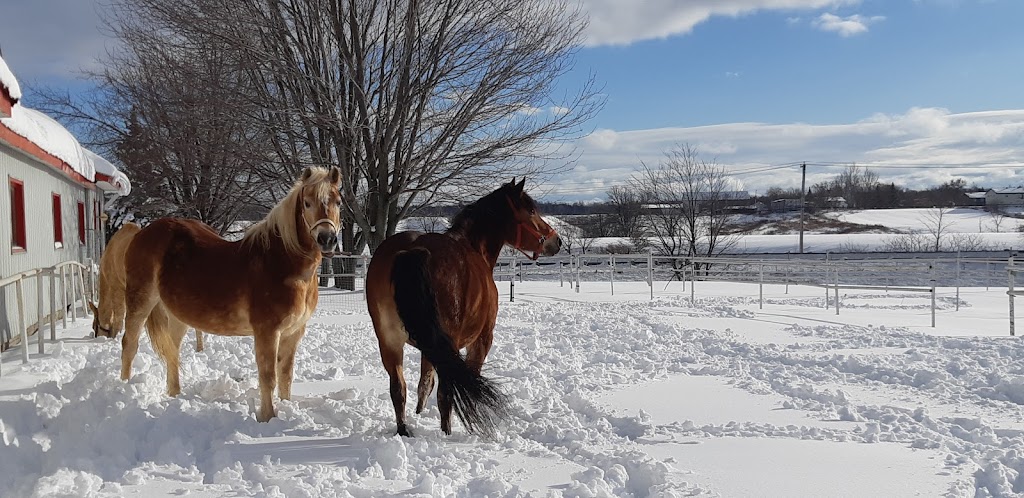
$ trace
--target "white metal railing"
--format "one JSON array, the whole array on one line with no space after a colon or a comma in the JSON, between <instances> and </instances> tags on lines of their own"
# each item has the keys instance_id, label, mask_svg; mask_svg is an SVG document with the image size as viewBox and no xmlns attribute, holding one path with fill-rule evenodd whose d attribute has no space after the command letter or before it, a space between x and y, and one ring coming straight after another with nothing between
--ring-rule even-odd
<instances>
[{"instance_id":1,"label":"white metal railing","mask_svg":"<svg viewBox=\"0 0 1024 498\"><path fill-rule=\"evenodd\" d=\"M680 281L684 293L689 285L691 303L695 302L695 282L716 281L755 283L759 285L759 307L764 308L764 284L785 284L787 293L790 285L821 287L825 291L825 308L834 307L838 315L841 307L840 289L878 290L928 293L931 299L931 326L936 326L936 286L955 287L955 308L960 311L960 286L1001 286L999 274L1007 267L1008 260L988 257L963 258L958 252L954 257L922 257L878 256L840 257L828 254L805 257L797 255L751 256L736 255L713 257L658 256L650 254L596 254L556 256L533 261L505 257L500 259L495 272L496 280L511 274L522 280L526 275L553 280L555 270L561 283L568 267L569 284L578 292L585 281L606 281L613 296L616 280L646 281L654 298L653 280L660 275L668 287L671 281ZM1024 265L1020 265L1016 271L1024 272ZM1016 295L1024 295L1023 289Z\"/></svg>"},{"instance_id":2,"label":"white metal railing","mask_svg":"<svg viewBox=\"0 0 1024 498\"><path fill-rule=\"evenodd\" d=\"M1024 264L1022 264L1011 257L1007 265L1008 283L1007 296L1008 294L1009 332L1010 336L1015 336L1015 297L1024 295L1024 290L1017 289L1015 280L1018 273L1024 273Z\"/></svg>"},{"instance_id":3,"label":"white metal railing","mask_svg":"<svg viewBox=\"0 0 1024 498\"><path fill-rule=\"evenodd\" d=\"M45 354L44 319L44 278L49 277L49 309L50 341L56 341L56 320L59 309L63 329L67 329L67 310L70 308L72 322L77 320L77 305L80 299L86 318L89 312L86 301L95 295L96 280L92 263L83 264L76 261L66 261L50 267L31 270L0 279L0 291L4 291L9 286L15 286L16 304L16 332L21 341L21 354L23 363L28 363L30 358L29 351L28 327L26 323L24 284L31 279L36 279L36 330L39 354ZM59 286L60 308L56 306L58 295L57 290ZM2 365L0 365L0 375L2 375ZM90 277L86 284L86 275Z\"/></svg>"}]
</instances>

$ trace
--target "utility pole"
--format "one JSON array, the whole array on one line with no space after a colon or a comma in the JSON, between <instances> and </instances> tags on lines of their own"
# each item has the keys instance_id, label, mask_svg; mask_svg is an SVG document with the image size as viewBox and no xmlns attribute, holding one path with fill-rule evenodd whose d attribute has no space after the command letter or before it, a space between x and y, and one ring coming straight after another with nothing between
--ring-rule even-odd
<instances>
[{"instance_id":1,"label":"utility pole","mask_svg":"<svg viewBox=\"0 0 1024 498\"><path fill-rule=\"evenodd\" d=\"M804 254L804 237L806 193L806 161L801 166L802 171L801 192L800 226L799 239L799 253Z\"/></svg>"}]
</instances>

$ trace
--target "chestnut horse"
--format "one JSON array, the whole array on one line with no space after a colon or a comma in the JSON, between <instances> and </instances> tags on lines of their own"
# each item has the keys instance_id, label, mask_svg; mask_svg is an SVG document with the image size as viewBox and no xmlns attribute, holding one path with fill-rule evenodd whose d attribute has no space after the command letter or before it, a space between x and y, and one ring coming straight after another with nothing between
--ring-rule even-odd
<instances>
[{"instance_id":1,"label":"chestnut horse","mask_svg":"<svg viewBox=\"0 0 1024 498\"><path fill-rule=\"evenodd\" d=\"M115 338L123 331L125 316L125 296L126 276L124 258L128 246L140 229L137 224L127 222L114 234L108 242L101 257L99 273L99 295L97 305L90 301L88 304L93 314L93 322L92 327L95 337ZM203 351L204 346L202 332L196 330L196 351Z\"/></svg>"},{"instance_id":2,"label":"chestnut horse","mask_svg":"<svg viewBox=\"0 0 1024 498\"><path fill-rule=\"evenodd\" d=\"M467 431L493 436L497 421L507 412L507 400L494 383L480 374L492 342L498 303L498 294L492 271L504 245L511 245L534 259L541 255L554 255L560 249L561 241L557 234L541 217L532 198L522 190L525 179L517 184L514 180L466 207L454 217L451 227L444 233L400 232L386 239L376 250L367 270L366 291L368 308L379 344L382 362L390 378L390 393L395 412L398 435L410 436L405 420L406 386L403 370L403 350L406 343L420 349L422 356L416 413L421 413L434 386L434 369L438 379L438 403L443 431L450 436L452 407ZM465 359L459 352L464 347L468 350Z\"/></svg>"},{"instance_id":3,"label":"chestnut horse","mask_svg":"<svg viewBox=\"0 0 1024 498\"><path fill-rule=\"evenodd\" d=\"M340 170L335 167L329 171L323 168L307 168L285 198L272 209L265 219L250 228L240 241L230 242L221 238L198 220L167 218L158 220L139 231L126 252L127 281L126 294L127 316L123 341L121 379L129 379L143 322L149 318L148 332L154 347L167 366L167 392L172 396L179 394L179 359L180 343L187 326L218 335L253 336L261 402L257 419L263 423L276 415L272 397L276 386L281 399L290 399L295 351L318 300L316 273L322 256L332 256L336 249L341 203L339 190Z\"/></svg>"}]
</instances>

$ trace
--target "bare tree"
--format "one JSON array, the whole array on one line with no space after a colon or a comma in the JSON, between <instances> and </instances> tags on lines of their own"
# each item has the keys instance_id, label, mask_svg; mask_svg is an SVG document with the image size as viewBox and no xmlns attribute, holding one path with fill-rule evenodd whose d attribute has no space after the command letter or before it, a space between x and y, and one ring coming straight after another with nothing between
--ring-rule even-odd
<instances>
[{"instance_id":1,"label":"bare tree","mask_svg":"<svg viewBox=\"0 0 1024 498\"><path fill-rule=\"evenodd\" d=\"M643 164L642 172L633 179L635 186L644 193L645 198L650 205L651 232L656 240L660 252L669 255L698 256L712 256L722 253L735 245L737 237L726 232L730 217L724 209L729 182L724 170L714 162L701 159L696 149L686 145L679 145L666 153L661 163L654 167Z\"/></svg>"},{"instance_id":2,"label":"bare tree","mask_svg":"<svg viewBox=\"0 0 1024 498\"><path fill-rule=\"evenodd\" d=\"M920 221L924 227L925 231L929 236L929 246L932 251L939 252L942 248L942 244L950 229L948 220L945 215L951 210L948 208L937 207L927 211L920 217Z\"/></svg>"},{"instance_id":3,"label":"bare tree","mask_svg":"<svg viewBox=\"0 0 1024 498\"><path fill-rule=\"evenodd\" d=\"M608 203L611 207L615 227L617 231L616 235L633 238L642 233L644 229L643 222L643 201L641 192L633 185L616 185L607 190Z\"/></svg>"},{"instance_id":4,"label":"bare tree","mask_svg":"<svg viewBox=\"0 0 1024 498\"><path fill-rule=\"evenodd\" d=\"M1002 227L1008 218L1004 213L997 209L994 209L989 212L991 225L996 233L1000 233Z\"/></svg>"},{"instance_id":5,"label":"bare tree","mask_svg":"<svg viewBox=\"0 0 1024 498\"><path fill-rule=\"evenodd\" d=\"M242 104L248 82L246 76L214 39L183 41L168 38L166 34L155 30L146 18L124 15L113 26L121 43L118 51L110 54L103 71L91 75L100 87L94 93L74 99L68 95L50 91L41 92L44 108L64 121L85 129L88 144L115 158L133 181L133 195L119 200L119 210L139 221L165 216L197 218L224 234L261 192L256 166L267 162L266 135L263 129L251 120L240 119L231 112Z\"/></svg>"}]
</instances>

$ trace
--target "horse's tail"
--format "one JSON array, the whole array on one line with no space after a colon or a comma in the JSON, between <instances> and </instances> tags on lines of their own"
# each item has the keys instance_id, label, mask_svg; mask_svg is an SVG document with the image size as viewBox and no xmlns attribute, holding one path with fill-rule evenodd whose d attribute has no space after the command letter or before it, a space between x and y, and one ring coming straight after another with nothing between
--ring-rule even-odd
<instances>
[{"instance_id":1,"label":"horse's tail","mask_svg":"<svg viewBox=\"0 0 1024 498\"><path fill-rule=\"evenodd\" d=\"M426 249L415 248L397 254L392 268L392 280L398 314L415 345L434 366L438 375L438 392L451 401L458 417L469 432L492 437L499 419L508 417L507 399L494 382L484 377L469 367L440 323L435 295L430 283L427 267L429 253Z\"/></svg>"}]
</instances>

